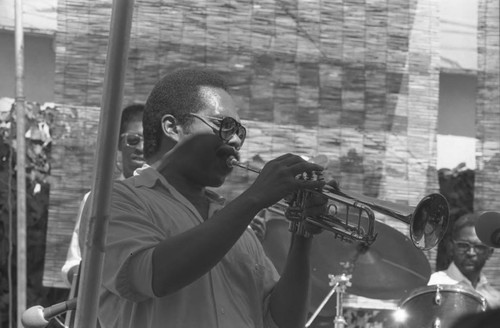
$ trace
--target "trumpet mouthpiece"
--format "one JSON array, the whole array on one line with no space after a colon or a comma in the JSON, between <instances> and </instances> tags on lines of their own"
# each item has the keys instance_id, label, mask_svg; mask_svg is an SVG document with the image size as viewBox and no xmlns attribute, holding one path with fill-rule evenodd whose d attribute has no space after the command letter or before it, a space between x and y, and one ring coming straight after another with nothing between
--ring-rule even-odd
<instances>
[{"instance_id":1,"label":"trumpet mouthpiece","mask_svg":"<svg viewBox=\"0 0 500 328\"><path fill-rule=\"evenodd\" d=\"M230 168L232 168L236 166L247 170L258 174L260 173L260 170L254 169L255 168L251 168L247 165L244 165L240 163L236 157L232 156L231 156L227 158L226 165Z\"/></svg>"},{"instance_id":2,"label":"trumpet mouthpiece","mask_svg":"<svg viewBox=\"0 0 500 328\"><path fill-rule=\"evenodd\" d=\"M239 163L239 161L233 156L229 156L226 162L226 163L229 168L233 168L233 167L238 165Z\"/></svg>"}]
</instances>

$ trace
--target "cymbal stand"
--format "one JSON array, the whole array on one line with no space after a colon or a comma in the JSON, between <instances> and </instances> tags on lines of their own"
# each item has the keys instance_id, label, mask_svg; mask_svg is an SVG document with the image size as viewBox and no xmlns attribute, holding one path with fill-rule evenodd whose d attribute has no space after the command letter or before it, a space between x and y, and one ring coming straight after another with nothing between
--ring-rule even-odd
<instances>
[{"instance_id":1,"label":"cymbal stand","mask_svg":"<svg viewBox=\"0 0 500 328\"><path fill-rule=\"evenodd\" d=\"M343 273L343 274L337 276L329 274L330 281L329 285L333 287L314 313L308 321L305 326L306 328L310 326L315 319L334 293L336 293L336 315L334 321L334 328L344 328L348 325L343 316L343 306L342 308L343 296L347 287L351 286L350 280L352 277L352 275L347 275Z\"/></svg>"}]
</instances>

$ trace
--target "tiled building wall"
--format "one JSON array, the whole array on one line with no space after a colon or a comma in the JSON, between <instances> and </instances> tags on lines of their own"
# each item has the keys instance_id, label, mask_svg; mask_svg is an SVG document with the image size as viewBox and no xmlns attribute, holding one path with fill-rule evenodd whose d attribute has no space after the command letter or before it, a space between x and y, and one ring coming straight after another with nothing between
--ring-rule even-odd
<instances>
[{"instance_id":1,"label":"tiled building wall","mask_svg":"<svg viewBox=\"0 0 500 328\"><path fill-rule=\"evenodd\" d=\"M136 0L135 5L125 88L124 104L145 100L154 83L164 74L179 67L200 66L217 69L229 79L233 95L241 108L240 115L250 128L242 159L250 161L257 154L265 161L286 152L309 156L324 154L328 159L329 176L338 179L342 188L401 203L415 205L425 194L438 190L435 139L437 123L439 60L437 2L432 0L397 0L379 1L339 0L283 1L279 0L237 1L194 1ZM56 103L70 106L99 107L102 91L111 10L109 1L92 1L60 0L58 8L58 32L56 38ZM75 217L70 213L58 214L51 208L49 235L70 230ZM59 248L46 266L45 284L61 285L57 272L65 253L61 242ZM390 225L406 233L408 226L392 219ZM81 172L92 172L93 163L83 162ZM91 185L83 180L80 195ZM235 195L234 189L225 191L230 199ZM70 173L62 170L60 180ZM61 201L51 196L54 205Z\"/></svg>"},{"instance_id":2,"label":"tiled building wall","mask_svg":"<svg viewBox=\"0 0 500 328\"><path fill-rule=\"evenodd\" d=\"M500 169L500 40L500 5L498 1L492 0L479 0L478 21L478 81L476 107L477 161L478 168L475 175L474 194L474 209L481 211L487 210L500 211L500 201L498 194L500 183L499 173ZM496 286L500 286L498 271L500 264L500 256L497 251L486 265L484 271Z\"/></svg>"}]
</instances>

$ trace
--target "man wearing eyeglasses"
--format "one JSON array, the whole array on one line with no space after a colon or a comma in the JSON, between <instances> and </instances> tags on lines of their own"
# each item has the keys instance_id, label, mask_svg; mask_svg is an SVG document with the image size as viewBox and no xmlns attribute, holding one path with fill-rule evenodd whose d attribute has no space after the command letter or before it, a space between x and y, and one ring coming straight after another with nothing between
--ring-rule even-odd
<instances>
[{"instance_id":1,"label":"man wearing eyeglasses","mask_svg":"<svg viewBox=\"0 0 500 328\"><path fill-rule=\"evenodd\" d=\"M118 168L121 173L119 179L124 179L132 176L135 170L145 164L143 153L143 134L142 121L144 108L144 104L133 104L124 108L122 112L120 126L120 135L118 148L120 161L118 160L119 166ZM66 260L61 270L63 279L68 286L72 285L74 276L78 269L82 258L81 254L80 228L84 206L90 193L86 193L81 203L77 217L77 221L75 227L67 254Z\"/></svg>"},{"instance_id":2,"label":"man wearing eyeglasses","mask_svg":"<svg viewBox=\"0 0 500 328\"><path fill-rule=\"evenodd\" d=\"M451 252L452 261L446 270L436 272L431 275L428 285L446 284L450 285L457 284L473 289L485 298L489 308L500 308L500 292L491 286L482 272L483 267L492 254L494 249L483 244L476 234L475 229L475 225L480 213L469 213L460 217L454 224L449 248Z\"/></svg>"},{"instance_id":3,"label":"man wearing eyeglasses","mask_svg":"<svg viewBox=\"0 0 500 328\"><path fill-rule=\"evenodd\" d=\"M98 317L102 328L134 327L155 328L165 327L188 328L253 328L270 327L293 328L304 327L306 318L309 280L309 252L314 231L305 228L292 234L292 240L286 268L280 278L253 231L247 228L252 219L261 211L298 189L323 187L322 181L295 179L302 172L322 171L323 167L305 161L298 156L286 154L268 162L252 185L239 196L227 204L216 194L205 187L219 187L233 168L228 164L232 158L239 159L239 151L248 133L240 121L235 104L223 79L213 71L190 69L175 72L161 79L154 87L147 100L143 121L144 135L144 155L150 167L140 169L134 177L115 183L111 202ZM310 200L307 210L311 213L325 210L324 202Z\"/></svg>"}]
</instances>

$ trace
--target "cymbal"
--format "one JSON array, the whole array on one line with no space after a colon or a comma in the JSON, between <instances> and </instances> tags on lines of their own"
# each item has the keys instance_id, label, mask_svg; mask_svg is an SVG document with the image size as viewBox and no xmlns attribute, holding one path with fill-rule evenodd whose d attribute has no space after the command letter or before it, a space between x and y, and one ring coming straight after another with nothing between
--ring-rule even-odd
<instances>
[{"instance_id":1,"label":"cymbal","mask_svg":"<svg viewBox=\"0 0 500 328\"><path fill-rule=\"evenodd\" d=\"M395 229L377 221L375 225L376 239L372 245L366 246L358 242L347 243L335 238L333 234L326 231L315 237L311 253L311 262L313 278L319 281L312 286L329 289L329 282L328 275L352 274L351 282L353 286L347 287L347 293L375 299L398 299L417 287L425 286L431 275L431 269L429 261L423 252L414 246L410 239Z\"/></svg>"},{"instance_id":2,"label":"cymbal","mask_svg":"<svg viewBox=\"0 0 500 328\"><path fill-rule=\"evenodd\" d=\"M359 242L349 242L338 240L332 232L325 231L314 237L311 253L311 305L319 306L331 289L329 275L351 274L351 286L346 288L346 293L369 298L382 300L399 299L415 288L427 285L431 272L430 264L424 253L413 245L410 239L397 230L376 220L374 229L378 236L372 245L366 246ZM280 273L283 269L288 249L290 236L288 230L288 222L284 219L275 219L267 222L266 238L263 242L264 249ZM329 302L335 304L334 295ZM327 303L326 308L332 306Z\"/></svg>"}]
</instances>

